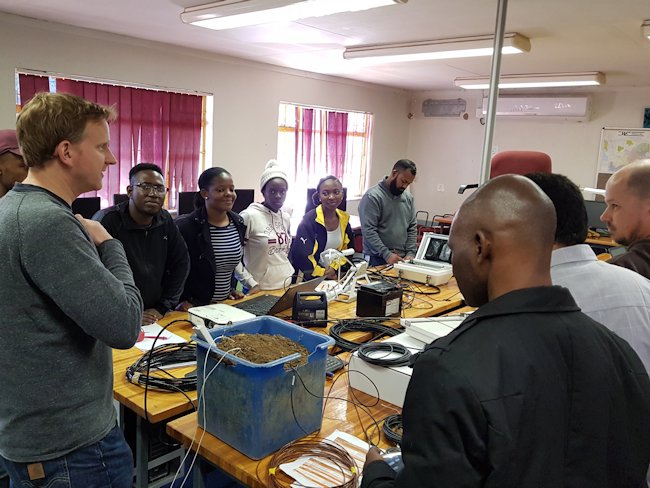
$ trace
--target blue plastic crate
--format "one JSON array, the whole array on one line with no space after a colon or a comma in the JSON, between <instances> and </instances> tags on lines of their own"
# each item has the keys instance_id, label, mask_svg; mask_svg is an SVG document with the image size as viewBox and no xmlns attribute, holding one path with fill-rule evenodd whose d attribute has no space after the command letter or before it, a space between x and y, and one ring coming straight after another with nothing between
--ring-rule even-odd
<instances>
[{"instance_id":1,"label":"blue plastic crate","mask_svg":"<svg viewBox=\"0 0 650 488\"><path fill-rule=\"evenodd\" d=\"M208 344L196 335L191 338L197 342L197 375L199 396L203 387L203 379L214 367L222 356L235 365L226 365L224 361L208 377L204 388L205 404L205 424L203 402L199 400L198 423L202 428L245 455L255 460L261 459L276 451L286 444L306 435L302 429L311 434L321 427L323 399L310 395L292 370L285 371L284 364L298 358L296 354L265 364L255 364L218 349L220 336L230 336L242 333L257 334L282 335L306 347L310 353L307 364L296 369L307 389L316 395L322 396L324 391L327 351L334 343L332 338L274 317L264 316L222 327L214 327L210 332L217 344L211 347L212 354L208 357L205 372L204 366ZM291 410L292 388L295 417Z\"/></svg>"}]
</instances>

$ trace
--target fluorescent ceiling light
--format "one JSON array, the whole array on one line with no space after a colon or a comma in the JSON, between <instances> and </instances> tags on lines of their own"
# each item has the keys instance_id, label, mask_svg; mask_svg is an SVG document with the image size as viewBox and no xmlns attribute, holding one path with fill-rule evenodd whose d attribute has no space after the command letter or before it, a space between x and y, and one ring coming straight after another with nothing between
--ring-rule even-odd
<instances>
[{"instance_id":1,"label":"fluorescent ceiling light","mask_svg":"<svg viewBox=\"0 0 650 488\"><path fill-rule=\"evenodd\" d=\"M582 86L603 85L607 82L604 74L599 72L584 72L582 73L561 73L539 74L509 75L501 75L499 83L499 89L518 88L532 88L563 87ZM456 78L454 84L459 87L466 89L489 89L489 77L473 77L471 78Z\"/></svg>"},{"instance_id":2,"label":"fluorescent ceiling light","mask_svg":"<svg viewBox=\"0 0 650 488\"><path fill-rule=\"evenodd\" d=\"M603 189L601 189L593 188L586 187L581 190L584 192L590 192L595 194L604 196L606 193L607 192Z\"/></svg>"},{"instance_id":3,"label":"fluorescent ceiling light","mask_svg":"<svg viewBox=\"0 0 650 488\"><path fill-rule=\"evenodd\" d=\"M370 62L383 63L458 58L482 56L491 56L493 52L494 36L475 36L473 37L455 38L394 44L359 46L347 48L343 55L345 59L351 60L364 58ZM510 33L505 35L502 53L507 54L529 52L531 47L529 39L517 33Z\"/></svg>"},{"instance_id":4,"label":"fluorescent ceiling light","mask_svg":"<svg viewBox=\"0 0 650 488\"><path fill-rule=\"evenodd\" d=\"M642 32L645 37L649 40L650 40L650 20L645 20L642 25Z\"/></svg>"},{"instance_id":5,"label":"fluorescent ceiling light","mask_svg":"<svg viewBox=\"0 0 650 488\"><path fill-rule=\"evenodd\" d=\"M219 2L185 9L181 16L181 20L185 23L216 30L220 30L285 21L292 21L344 12L352 12L366 10L378 7L407 3L407 0L247 0L223 0Z\"/></svg>"}]
</instances>

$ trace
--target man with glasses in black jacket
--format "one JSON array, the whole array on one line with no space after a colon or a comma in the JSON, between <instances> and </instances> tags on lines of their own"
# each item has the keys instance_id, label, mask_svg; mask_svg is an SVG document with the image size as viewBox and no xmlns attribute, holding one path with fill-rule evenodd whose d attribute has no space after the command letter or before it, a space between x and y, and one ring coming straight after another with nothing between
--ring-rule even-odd
<instances>
[{"instance_id":1,"label":"man with glasses in black jacket","mask_svg":"<svg viewBox=\"0 0 650 488\"><path fill-rule=\"evenodd\" d=\"M161 168L154 164L142 163L133 167L129 174L130 185L126 188L129 200L98 212L92 219L100 222L112 236L122 242L138 288L144 301L143 325L148 325L156 322L177 305L189 272L189 259L186 246L171 216L163 207L167 190Z\"/></svg>"}]
</instances>

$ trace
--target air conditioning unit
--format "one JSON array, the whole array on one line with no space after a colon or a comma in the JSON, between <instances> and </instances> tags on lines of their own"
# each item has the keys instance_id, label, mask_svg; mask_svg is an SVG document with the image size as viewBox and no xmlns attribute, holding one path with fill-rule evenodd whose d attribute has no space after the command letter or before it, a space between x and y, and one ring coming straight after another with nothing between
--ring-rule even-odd
<instances>
[{"instance_id":1,"label":"air conditioning unit","mask_svg":"<svg viewBox=\"0 0 650 488\"><path fill-rule=\"evenodd\" d=\"M578 97L498 97L496 115L499 116L530 118L563 120L581 122L585 122L589 121L591 114L591 97L587 96L582 96ZM476 112L476 117L479 118L485 117L487 113L488 99L484 97L482 105Z\"/></svg>"}]
</instances>

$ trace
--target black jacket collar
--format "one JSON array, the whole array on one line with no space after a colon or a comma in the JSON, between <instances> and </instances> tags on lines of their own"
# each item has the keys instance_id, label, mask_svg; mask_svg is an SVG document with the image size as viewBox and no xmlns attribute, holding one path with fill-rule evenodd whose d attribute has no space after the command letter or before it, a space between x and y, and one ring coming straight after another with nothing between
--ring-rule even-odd
<instances>
[{"instance_id":1,"label":"black jacket collar","mask_svg":"<svg viewBox=\"0 0 650 488\"><path fill-rule=\"evenodd\" d=\"M457 338L465 332L475 326L480 322L494 318L526 313L544 313L577 312L581 310L576 303L568 289L558 286L544 286L516 290L501 296L480 307L448 335L431 343L425 350L433 347L445 349Z\"/></svg>"},{"instance_id":2,"label":"black jacket collar","mask_svg":"<svg viewBox=\"0 0 650 488\"><path fill-rule=\"evenodd\" d=\"M161 209L161 211L154 215L152 222L149 226L141 226L134 220L130 214L129 209L130 200L126 200L128 201L121 202L115 206L120 214L125 229L129 230L138 229L151 229L159 226L164 224L163 213L164 209Z\"/></svg>"}]
</instances>

